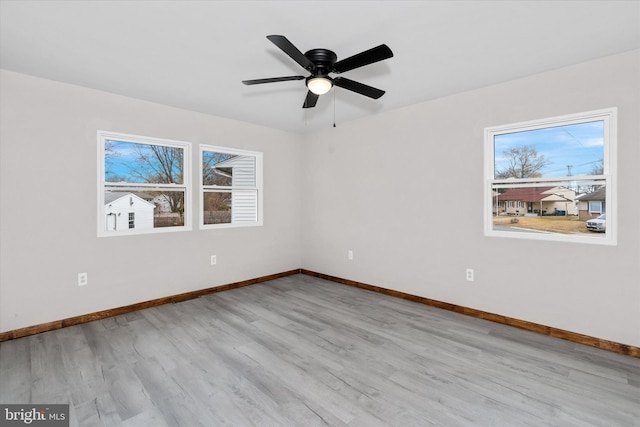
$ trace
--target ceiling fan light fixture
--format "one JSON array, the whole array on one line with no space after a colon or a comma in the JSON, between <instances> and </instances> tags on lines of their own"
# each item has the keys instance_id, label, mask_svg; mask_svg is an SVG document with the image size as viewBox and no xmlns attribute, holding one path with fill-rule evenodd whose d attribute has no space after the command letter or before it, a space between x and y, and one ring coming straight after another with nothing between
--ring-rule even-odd
<instances>
[{"instance_id":1,"label":"ceiling fan light fixture","mask_svg":"<svg viewBox=\"0 0 640 427\"><path fill-rule=\"evenodd\" d=\"M313 93L317 95L322 95L328 92L332 88L333 84L331 79L327 77L315 77L307 80L307 86L309 90Z\"/></svg>"}]
</instances>

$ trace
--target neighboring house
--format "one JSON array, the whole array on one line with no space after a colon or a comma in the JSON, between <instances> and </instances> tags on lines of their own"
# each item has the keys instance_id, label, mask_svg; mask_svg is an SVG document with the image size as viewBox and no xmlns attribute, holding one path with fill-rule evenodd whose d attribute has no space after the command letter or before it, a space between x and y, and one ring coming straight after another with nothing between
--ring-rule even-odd
<instances>
[{"instance_id":1,"label":"neighboring house","mask_svg":"<svg viewBox=\"0 0 640 427\"><path fill-rule=\"evenodd\" d=\"M255 157L238 155L227 160L216 164L213 171L224 176L230 176L232 189L230 203L231 207L232 223L249 222L255 222L257 219L257 192L252 188L256 186L256 172Z\"/></svg>"},{"instance_id":2,"label":"neighboring house","mask_svg":"<svg viewBox=\"0 0 640 427\"><path fill-rule=\"evenodd\" d=\"M606 212L606 206L605 202L606 198L606 187L602 186L595 191L590 193L582 194L576 197L576 200L578 204L578 211L579 219L584 220L595 218Z\"/></svg>"},{"instance_id":3,"label":"neighboring house","mask_svg":"<svg viewBox=\"0 0 640 427\"><path fill-rule=\"evenodd\" d=\"M147 229L154 228L154 215L155 205L133 193L127 192L105 192L104 203L104 213L107 217L105 222L107 231L134 229Z\"/></svg>"},{"instance_id":4,"label":"neighboring house","mask_svg":"<svg viewBox=\"0 0 640 427\"><path fill-rule=\"evenodd\" d=\"M575 191L565 187L557 187L530 187L512 188L508 189L503 193L494 195L494 209L497 209L499 215L523 215L527 214L546 215L571 215L575 214Z\"/></svg>"},{"instance_id":5,"label":"neighboring house","mask_svg":"<svg viewBox=\"0 0 640 427\"><path fill-rule=\"evenodd\" d=\"M151 201L157 208L157 214L168 214L172 213L171 205L167 195L161 194L154 197Z\"/></svg>"},{"instance_id":6,"label":"neighboring house","mask_svg":"<svg viewBox=\"0 0 640 427\"><path fill-rule=\"evenodd\" d=\"M492 197L493 203L492 207L493 209L492 213L494 216L502 214L504 215L504 203L497 198L498 197L500 193L496 190L492 190Z\"/></svg>"},{"instance_id":7,"label":"neighboring house","mask_svg":"<svg viewBox=\"0 0 640 427\"><path fill-rule=\"evenodd\" d=\"M142 192L133 192L133 194L139 197L148 202L152 203L154 196L150 194Z\"/></svg>"}]
</instances>

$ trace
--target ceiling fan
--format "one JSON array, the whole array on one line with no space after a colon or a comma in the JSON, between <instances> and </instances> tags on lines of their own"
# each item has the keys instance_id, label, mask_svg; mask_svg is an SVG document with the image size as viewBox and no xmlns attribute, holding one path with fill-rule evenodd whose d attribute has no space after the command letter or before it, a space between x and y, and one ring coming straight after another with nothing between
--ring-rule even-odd
<instances>
[{"instance_id":1,"label":"ceiling fan","mask_svg":"<svg viewBox=\"0 0 640 427\"><path fill-rule=\"evenodd\" d=\"M320 95L327 93L334 85L377 100L386 92L370 86L339 76L331 78L330 73L341 73L389 58L393 57L393 53L387 45L383 44L347 58L337 61L337 55L331 50L319 48L309 50L304 54L289 41L284 35L268 35L268 39L311 74L306 77L301 75L249 80L241 81L246 85L251 85L305 79L308 91L302 108L311 108L315 106Z\"/></svg>"}]
</instances>

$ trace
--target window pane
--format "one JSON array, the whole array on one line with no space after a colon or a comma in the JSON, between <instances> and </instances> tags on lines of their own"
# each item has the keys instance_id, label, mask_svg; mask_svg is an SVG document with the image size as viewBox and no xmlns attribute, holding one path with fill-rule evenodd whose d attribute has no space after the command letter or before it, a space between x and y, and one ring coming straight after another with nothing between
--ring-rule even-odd
<instances>
[{"instance_id":1,"label":"window pane","mask_svg":"<svg viewBox=\"0 0 640 427\"><path fill-rule=\"evenodd\" d=\"M258 220L257 203L257 190L232 190L232 223L254 223Z\"/></svg>"},{"instance_id":2,"label":"window pane","mask_svg":"<svg viewBox=\"0 0 640 427\"><path fill-rule=\"evenodd\" d=\"M203 206L204 212L203 219L205 225L210 224L239 223L254 223L258 221L257 198L257 190L231 190L219 191L205 190L203 197Z\"/></svg>"},{"instance_id":3,"label":"window pane","mask_svg":"<svg viewBox=\"0 0 640 427\"><path fill-rule=\"evenodd\" d=\"M485 128L485 178L488 184L485 188L485 235L528 239L616 245L616 142L617 108L610 108L499 126Z\"/></svg>"},{"instance_id":4,"label":"window pane","mask_svg":"<svg viewBox=\"0 0 640 427\"><path fill-rule=\"evenodd\" d=\"M184 191L149 191L145 192L122 188L124 189L109 190L104 192L104 199L105 231L121 231L130 229L141 230L163 227L169 227L184 226Z\"/></svg>"},{"instance_id":5,"label":"window pane","mask_svg":"<svg viewBox=\"0 0 640 427\"><path fill-rule=\"evenodd\" d=\"M604 120L596 121L495 135L494 140L494 175L496 179L514 178L551 177L586 175L603 175L604 145Z\"/></svg>"},{"instance_id":6,"label":"window pane","mask_svg":"<svg viewBox=\"0 0 640 427\"><path fill-rule=\"evenodd\" d=\"M211 192L205 192L203 196L204 224L220 224L231 223L231 191L213 191Z\"/></svg>"},{"instance_id":7,"label":"window pane","mask_svg":"<svg viewBox=\"0 0 640 427\"><path fill-rule=\"evenodd\" d=\"M256 160L255 156L238 155L234 155L227 153L208 151L203 151L203 168L202 172L203 180L203 185L230 186L245 186L254 187L256 184Z\"/></svg>"},{"instance_id":8,"label":"window pane","mask_svg":"<svg viewBox=\"0 0 640 427\"><path fill-rule=\"evenodd\" d=\"M597 218L601 213L595 215L591 210L594 201L598 201L599 206L604 204L606 190L606 186L594 184L594 181L577 180L568 181L566 185L542 185L538 186L494 184L492 188L493 205L492 212L493 217L492 226L494 231L502 231L518 233L524 232L545 234L584 235L603 236L604 234L595 234L593 228L588 226L587 221ZM596 231L607 231L603 220L602 227Z\"/></svg>"},{"instance_id":9,"label":"window pane","mask_svg":"<svg viewBox=\"0 0 640 427\"><path fill-rule=\"evenodd\" d=\"M150 192L154 197L153 202L155 206L154 225L155 228L166 227L180 227L184 226L185 202L185 195L184 191L173 191L163 190L165 191Z\"/></svg>"},{"instance_id":10,"label":"window pane","mask_svg":"<svg viewBox=\"0 0 640 427\"><path fill-rule=\"evenodd\" d=\"M161 145L136 143L116 140L105 140L104 146L105 164L105 182L148 183L184 184L184 148Z\"/></svg>"},{"instance_id":11,"label":"window pane","mask_svg":"<svg viewBox=\"0 0 640 427\"><path fill-rule=\"evenodd\" d=\"M201 198L202 202L201 213L201 226L211 226L205 228L216 228L215 225L261 225L261 209L258 205L261 198L261 177L262 157L261 153L214 146L201 146Z\"/></svg>"},{"instance_id":12,"label":"window pane","mask_svg":"<svg viewBox=\"0 0 640 427\"><path fill-rule=\"evenodd\" d=\"M598 201L589 201L588 210L589 213L602 213L602 202Z\"/></svg>"}]
</instances>

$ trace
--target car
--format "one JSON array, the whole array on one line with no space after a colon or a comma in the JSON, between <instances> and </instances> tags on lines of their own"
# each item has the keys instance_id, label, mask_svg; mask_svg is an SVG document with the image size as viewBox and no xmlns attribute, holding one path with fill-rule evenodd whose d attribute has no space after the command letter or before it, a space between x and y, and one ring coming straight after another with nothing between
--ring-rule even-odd
<instances>
[{"instance_id":1,"label":"car","mask_svg":"<svg viewBox=\"0 0 640 427\"><path fill-rule=\"evenodd\" d=\"M606 230L606 214L603 214L597 217L597 218L586 221L586 228L591 231L598 232L605 232Z\"/></svg>"}]
</instances>

